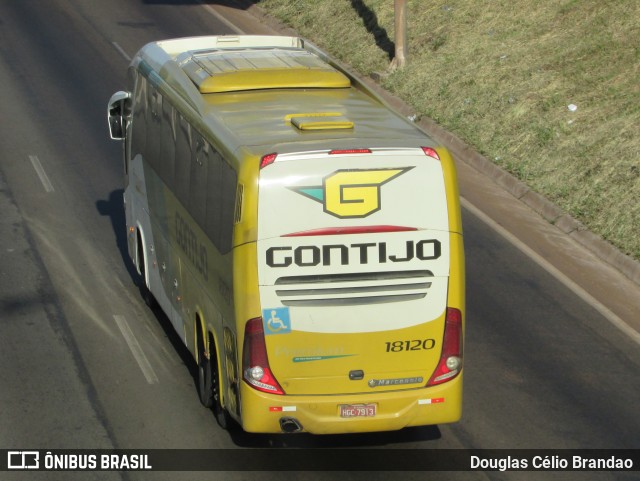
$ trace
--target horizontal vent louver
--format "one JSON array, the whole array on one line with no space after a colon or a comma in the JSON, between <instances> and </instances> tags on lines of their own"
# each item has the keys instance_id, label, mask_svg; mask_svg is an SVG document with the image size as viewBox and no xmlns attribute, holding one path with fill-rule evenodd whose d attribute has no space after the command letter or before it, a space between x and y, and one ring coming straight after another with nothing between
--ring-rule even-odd
<instances>
[{"instance_id":1,"label":"horizontal vent louver","mask_svg":"<svg viewBox=\"0 0 640 481\"><path fill-rule=\"evenodd\" d=\"M276 282L276 294L284 306L340 306L395 302L419 299L425 297L431 285L430 279L434 275L429 271L402 271L344 274L318 275L286 277L279 278Z\"/></svg>"}]
</instances>

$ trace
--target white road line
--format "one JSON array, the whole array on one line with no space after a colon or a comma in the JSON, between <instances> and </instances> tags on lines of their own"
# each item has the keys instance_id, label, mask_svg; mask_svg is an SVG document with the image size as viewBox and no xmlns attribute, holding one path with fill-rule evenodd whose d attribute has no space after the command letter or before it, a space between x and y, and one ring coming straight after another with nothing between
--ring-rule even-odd
<instances>
[{"instance_id":1,"label":"white road line","mask_svg":"<svg viewBox=\"0 0 640 481\"><path fill-rule=\"evenodd\" d=\"M563 284L584 301L594 308L608 320L612 324L638 344L640 345L640 334L612 311L564 274L549 262L504 228L468 201L461 197L461 202L462 206L471 212L522 252Z\"/></svg>"},{"instance_id":2,"label":"white road line","mask_svg":"<svg viewBox=\"0 0 640 481\"><path fill-rule=\"evenodd\" d=\"M113 41L112 44L117 51L129 62L133 59L122 49L117 42Z\"/></svg>"},{"instance_id":3,"label":"white road line","mask_svg":"<svg viewBox=\"0 0 640 481\"><path fill-rule=\"evenodd\" d=\"M232 23L212 8L210 5L206 4L201 0L196 1L201 4L206 10L231 29L238 34L245 34L245 32L241 29Z\"/></svg>"},{"instance_id":4,"label":"white road line","mask_svg":"<svg viewBox=\"0 0 640 481\"><path fill-rule=\"evenodd\" d=\"M156 374L129 326L124 316L120 315L113 315L113 317L127 343L127 344L149 384L159 383L159 380Z\"/></svg>"},{"instance_id":5,"label":"white road line","mask_svg":"<svg viewBox=\"0 0 640 481\"><path fill-rule=\"evenodd\" d=\"M43 185L46 192L49 193L54 192L54 189L38 157L34 155L29 155L29 158L40 180Z\"/></svg>"}]
</instances>

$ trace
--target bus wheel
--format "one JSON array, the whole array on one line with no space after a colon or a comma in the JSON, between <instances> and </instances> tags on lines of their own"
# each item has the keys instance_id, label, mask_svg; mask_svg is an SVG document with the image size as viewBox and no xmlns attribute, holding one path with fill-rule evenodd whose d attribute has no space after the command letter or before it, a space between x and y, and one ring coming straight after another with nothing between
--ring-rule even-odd
<instances>
[{"instance_id":1,"label":"bus wheel","mask_svg":"<svg viewBox=\"0 0 640 481\"><path fill-rule=\"evenodd\" d=\"M211 408L218 423L223 429L228 429L233 421L227 411L223 407L221 403L219 368L216 359L215 352L208 357L206 355L204 344L199 338L198 388L201 402L206 408ZM208 345L213 346L213 341L211 338Z\"/></svg>"},{"instance_id":2,"label":"bus wheel","mask_svg":"<svg viewBox=\"0 0 640 481\"><path fill-rule=\"evenodd\" d=\"M140 287L141 295L145 303L149 308L154 309L156 306L156 302L155 298L147 286L146 281L146 266L144 253L141 236L138 230L137 243L137 267L141 277L140 282Z\"/></svg>"},{"instance_id":3,"label":"bus wheel","mask_svg":"<svg viewBox=\"0 0 640 481\"><path fill-rule=\"evenodd\" d=\"M212 373L213 410L216 420L221 427L226 430L230 428L232 423L232 419L226 409L221 405L220 378L220 370L217 362L215 362L215 368Z\"/></svg>"},{"instance_id":4,"label":"bus wheel","mask_svg":"<svg viewBox=\"0 0 640 481\"><path fill-rule=\"evenodd\" d=\"M211 361L206 355L204 343L199 335L198 337L199 350L198 355L198 388L200 400L203 406L207 408L212 408L214 403L213 381Z\"/></svg>"}]
</instances>

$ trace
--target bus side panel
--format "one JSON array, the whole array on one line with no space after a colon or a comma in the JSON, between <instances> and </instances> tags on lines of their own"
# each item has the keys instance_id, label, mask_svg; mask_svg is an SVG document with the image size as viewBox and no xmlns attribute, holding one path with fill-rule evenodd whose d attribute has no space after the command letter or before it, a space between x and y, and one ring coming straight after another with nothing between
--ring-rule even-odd
<instances>
[{"instance_id":1,"label":"bus side panel","mask_svg":"<svg viewBox=\"0 0 640 481\"><path fill-rule=\"evenodd\" d=\"M182 336L182 325L176 314L172 299L175 293L172 285L174 269L167 239L168 235L165 217L156 215L166 211L164 203L163 187L153 170L145 166L141 155L137 155L131 163L130 177L132 182L124 193L127 199L127 225L140 231L145 253L147 285L157 302L170 319L177 332ZM136 235L129 235L129 246L132 259L137 260L135 241Z\"/></svg>"}]
</instances>

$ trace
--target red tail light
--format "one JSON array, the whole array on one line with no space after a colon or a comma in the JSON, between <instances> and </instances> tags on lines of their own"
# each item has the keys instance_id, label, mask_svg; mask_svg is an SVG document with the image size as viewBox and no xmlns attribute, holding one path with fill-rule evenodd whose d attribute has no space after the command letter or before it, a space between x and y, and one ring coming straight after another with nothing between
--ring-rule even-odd
<instances>
[{"instance_id":1,"label":"red tail light","mask_svg":"<svg viewBox=\"0 0 640 481\"><path fill-rule=\"evenodd\" d=\"M245 326L245 331L243 349L243 359L242 368L244 380L251 386L260 391L275 394L284 394L284 392L270 370L266 348L262 318L255 318L248 321Z\"/></svg>"},{"instance_id":2,"label":"red tail light","mask_svg":"<svg viewBox=\"0 0 640 481\"><path fill-rule=\"evenodd\" d=\"M463 352L463 344L462 315L460 310L453 308L447 308L443 341L443 346L440 361L427 386L433 386L451 380L459 374L462 368Z\"/></svg>"},{"instance_id":3,"label":"red tail light","mask_svg":"<svg viewBox=\"0 0 640 481\"><path fill-rule=\"evenodd\" d=\"M260 163L260 169L261 169L273 163L275 160L278 154L276 153L270 153L272 154L267 154L262 157Z\"/></svg>"},{"instance_id":4,"label":"red tail light","mask_svg":"<svg viewBox=\"0 0 640 481\"><path fill-rule=\"evenodd\" d=\"M437 160L440 160L440 158L437 152L434 148L428 147L422 147L423 152L428 156L433 158Z\"/></svg>"}]
</instances>

